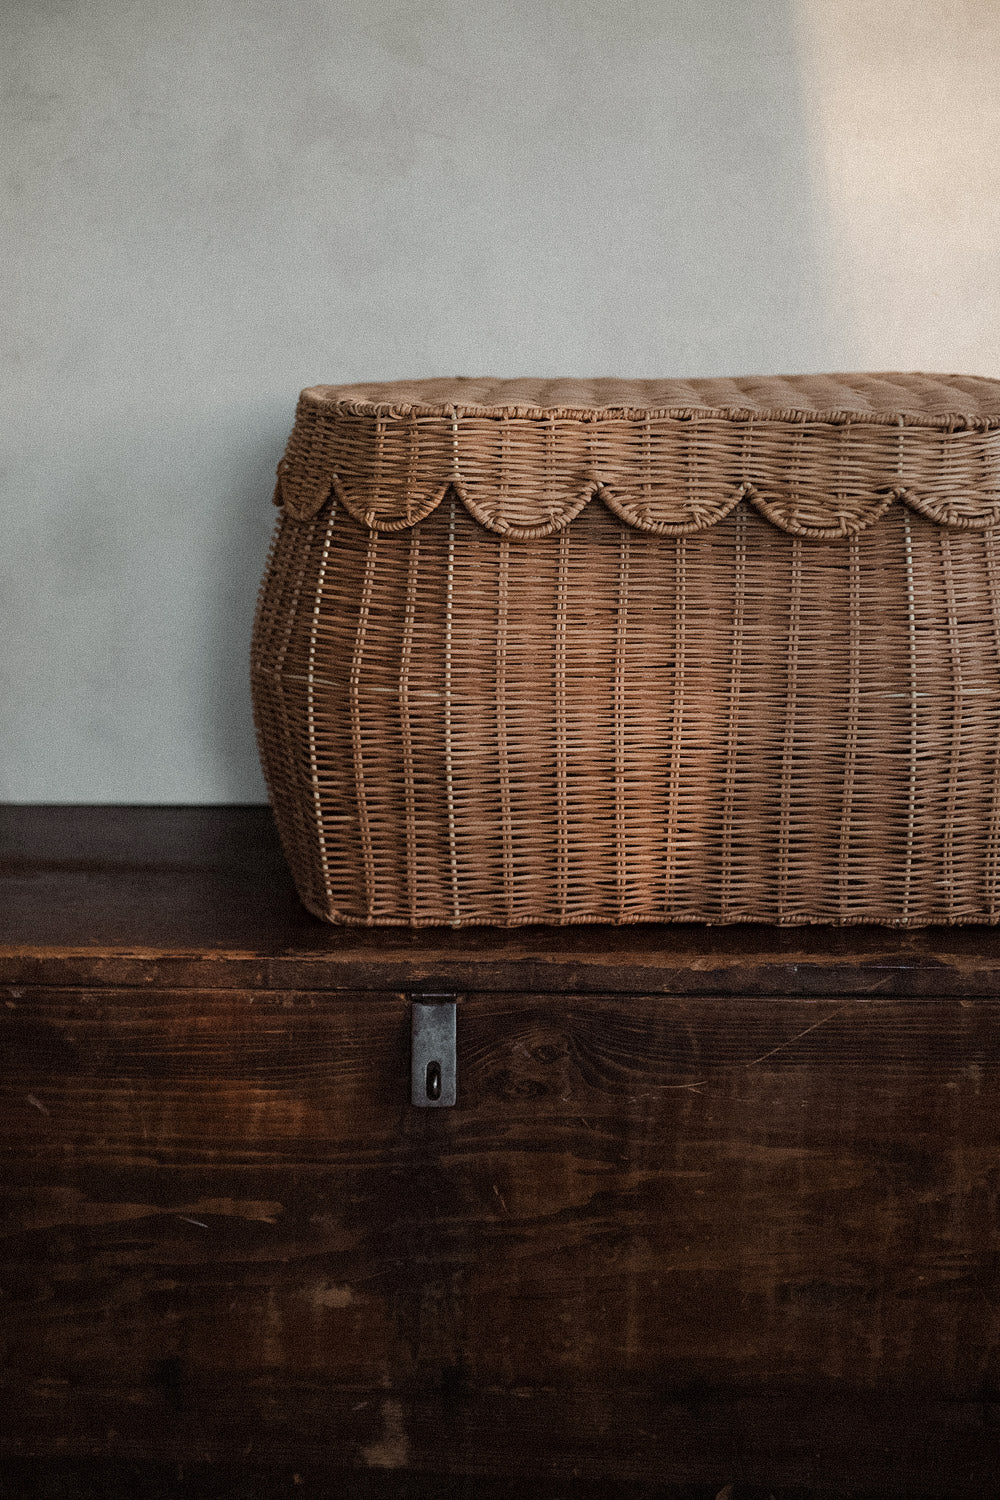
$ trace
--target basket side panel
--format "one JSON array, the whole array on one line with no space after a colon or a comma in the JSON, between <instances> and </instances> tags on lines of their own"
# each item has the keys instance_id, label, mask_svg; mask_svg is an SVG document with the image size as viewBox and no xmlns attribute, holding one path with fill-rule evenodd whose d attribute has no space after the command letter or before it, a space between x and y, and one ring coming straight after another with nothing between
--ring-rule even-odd
<instances>
[{"instance_id":1,"label":"basket side panel","mask_svg":"<svg viewBox=\"0 0 1000 1500\"><path fill-rule=\"evenodd\" d=\"M251 683L254 718L261 761L279 834L302 899L312 910L322 912L326 899L321 841L318 836L317 785L314 779L310 739L311 697L305 686L308 669L308 636L315 607L327 522L319 517L303 525L282 514L278 520L257 605L251 649Z\"/></svg>"},{"instance_id":2,"label":"basket side panel","mask_svg":"<svg viewBox=\"0 0 1000 1500\"><path fill-rule=\"evenodd\" d=\"M263 761L281 834L306 905L332 920L470 923L679 920L958 922L996 920L1000 802L1000 563L996 533L952 532L901 505L865 534L831 541L782 535L746 505L712 527L686 536L638 534L601 506L588 506L568 529L531 540L500 539L481 528L453 495L415 527L379 534L333 506L312 521L280 523L258 610L253 657L255 708Z\"/></svg>"}]
</instances>

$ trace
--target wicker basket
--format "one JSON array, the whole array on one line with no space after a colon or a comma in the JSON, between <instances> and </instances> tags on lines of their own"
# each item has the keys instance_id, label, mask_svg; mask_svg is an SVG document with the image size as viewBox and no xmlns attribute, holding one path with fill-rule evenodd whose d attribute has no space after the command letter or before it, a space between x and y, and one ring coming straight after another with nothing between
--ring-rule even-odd
<instances>
[{"instance_id":1,"label":"wicker basket","mask_svg":"<svg viewBox=\"0 0 1000 1500\"><path fill-rule=\"evenodd\" d=\"M1000 382L948 375L844 375L679 382L461 380L303 391L274 497L282 507L256 615L251 669L259 744L279 830L304 904L332 922L466 925L681 920L923 924L997 921L1000 895Z\"/></svg>"}]
</instances>

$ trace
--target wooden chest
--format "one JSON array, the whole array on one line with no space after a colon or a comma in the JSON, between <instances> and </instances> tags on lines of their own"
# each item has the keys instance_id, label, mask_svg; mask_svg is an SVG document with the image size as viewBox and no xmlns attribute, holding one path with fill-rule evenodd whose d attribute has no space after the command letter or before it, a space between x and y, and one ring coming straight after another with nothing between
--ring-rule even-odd
<instances>
[{"instance_id":1,"label":"wooden chest","mask_svg":"<svg viewBox=\"0 0 1000 1500\"><path fill-rule=\"evenodd\" d=\"M633 1496L995 1496L1000 1488L1000 1085L1000 937L993 929L541 928L517 932L329 929L299 908L265 809L5 809L0 816L0 1016L2 1020L2 1495ZM457 999L457 1105L416 1109L409 1100L412 1001L431 995Z\"/></svg>"}]
</instances>

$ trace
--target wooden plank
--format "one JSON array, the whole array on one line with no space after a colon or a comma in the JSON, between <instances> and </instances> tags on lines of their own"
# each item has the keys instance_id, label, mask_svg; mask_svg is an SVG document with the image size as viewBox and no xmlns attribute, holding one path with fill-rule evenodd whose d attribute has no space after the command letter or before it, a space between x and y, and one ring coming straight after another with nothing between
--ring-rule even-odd
<instances>
[{"instance_id":1,"label":"wooden plank","mask_svg":"<svg viewBox=\"0 0 1000 1500\"><path fill-rule=\"evenodd\" d=\"M678 1486L608 1480L548 1479L533 1474L528 1484L522 1476L513 1479L378 1469L348 1470L308 1462L262 1463L151 1462L147 1460L55 1459L14 1459L0 1465L0 1494L7 1500L132 1500L296 1500L470 1500L716 1500L721 1492L725 1500L844 1500L843 1492L744 1486L700 1484ZM872 1495L852 1490L850 1500L883 1500L884 1491Z\"/></svg>"},{"instance_id":2,"label":"wooden plank","mask_svg":"<svg viewBox=\"0 0 1000 1500\"><path fill-rule=\"evenodd\" d=\"M536 1390L451 1392L448 1388L409 1392L339 1388L320 1382L285 1388L277 1398L269 1388L186 1384L172 1406L163 1396L113 1388L80 1396L53 1392L15 1406L14 1423L36 1424L24 1447L38 1446L38 1435L59 1429L68 1453L86 1442L91 1431L111 1431L101 1450L115 1449L116 1463L157 1461L214 1466L249 1460L264 1452L288 1471L314 1472L320 1497L344 1493L322 1485L322 1470L341 1467L374 1477L436 1475L437 1493L481 1500L480 1481L496 1481L498 1469L532 1499L568 1500L567 1483L585 1478L581 1490L595 1499L601 1481L613 1495L634 1486L665 1500L683 1485L707 1500L734 1486L732 1500L788 1494L842 1500L995 1500L1000 1445L995 1408L878 1398L848 1403L828 1394L820 1401L763 1393L724 1400L682 1398L620 1386L594 1391ZM465 1487L441 1487L441 1476L463 1477ZM380 1485L368 1494L397 1494L396 1486ZM410 1481L402 1493L428 1494Z\"/></svg>"},{"instance_id":3,"label":"wooden plank","mask_svg":"<svg viewBox=\"0 0 1000 1500\"><path fill-rule=\"evenodd\" d=\"M430 989L651 994L994 994L1000 987L1000 934L992 927L914 929L740 926L707 928L692 924L518 929L366 929L328 927L307 913L296 900L267 808L7 807L0 807L0 981L12 984L130 984L171 988Z\"/></svg>"},{"instance_id":4,"label":"wooden plank","mask_svg":"<svg viewBox=\"0 0 1000 1500\"><path fill-rule=\"evenodd\" d=\"M897 997L688 998L470 994L460 1003L459 1107L418 1111L407 1105L407 1005L402 995L71 989L26 991L0 1005L5 1419L0 1445L7 1452L239 1462L247 1454L361 1468L669 1483L818 1484L826 1476L893 1495L968 1494L997 1468L998 1213L1000 1001Z\"/></svg>"}]
</instances>

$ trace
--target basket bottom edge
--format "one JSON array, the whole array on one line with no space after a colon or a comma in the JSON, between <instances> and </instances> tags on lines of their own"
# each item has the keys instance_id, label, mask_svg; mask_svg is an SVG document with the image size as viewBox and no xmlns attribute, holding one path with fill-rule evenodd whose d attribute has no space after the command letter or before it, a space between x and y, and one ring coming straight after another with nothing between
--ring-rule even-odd
<instances>
[{"instance_id":1,"label":"basket bottom edge","mask_svg":"<svg viewBox=\"0 0 1000 1500\"><path fill-rule=\"evenodd\" d=\"M392 927L411 930L427 928L462 930L475 928L505 930L535 926L555 927L588 926L621 927L643 925L679 926L690 925L713 927L752 925L788 928L810 926L842 927L871 926L900 929L932 927L993 926L1000 924L1000 911L976 914L943 912L926 915L799 913L777 915L760 912L729 914L694 912L667 913L660 911L624 914L506 914L493 917L474 916L349 913L324 908L300 895L303 906L325 924L337 927Z\"/></svg>"}]
</instances>

